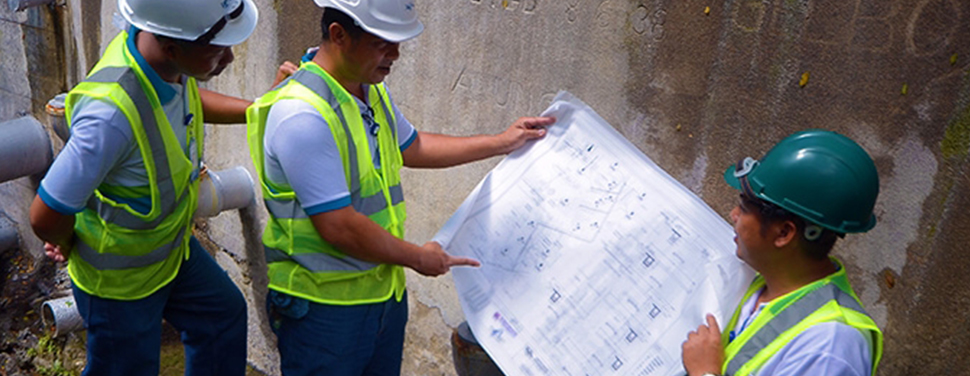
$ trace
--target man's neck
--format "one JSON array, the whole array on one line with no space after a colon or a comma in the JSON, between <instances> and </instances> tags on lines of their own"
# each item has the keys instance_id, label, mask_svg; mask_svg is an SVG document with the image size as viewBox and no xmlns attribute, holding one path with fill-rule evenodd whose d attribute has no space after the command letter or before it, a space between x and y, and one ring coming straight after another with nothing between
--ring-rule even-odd
<instances>
[{"instance_id":1,"label":"man's neck","mask_svg":"<svg viewBox=\"0 0 970 376\"><path fill-rule=\"evenodd\" d=\"M834 273L839 269L830 259L820 260L814 260L805 258L793 259L763 268L764 270L759 270L765 281L765 290L758 299L759 303L766 303Z\"/></svg>"},{"instance_id":2,"label":"man's neck","mask_svg":"<svg viewBox=\"0 0 970 376\"><path fill-rule=\"evenodd\" d=\"M334 78L340 85L352 95L363 101L367 101L364 97L364 91L362 87L362 82L353 80L349 78L346 69L343 69L343 62L337 61L337 55L329 49L334 47L327 43L323 43L314 57L311 61L318 65Z\"/></svg>"},{"instance_id":3,"label":"man's neck","mask_svg":"<svg viewBox=\"0 0 970 376\"><path fill-rule=\"evenodd\" d=\"M149 33L145 32L139 32L136 36L135 44L139 52L148 64L158 75L163 80L170 83L178 83L180 75L174 64L165 56L160 45L155 37Z\"/></svg>"}]
</instances>

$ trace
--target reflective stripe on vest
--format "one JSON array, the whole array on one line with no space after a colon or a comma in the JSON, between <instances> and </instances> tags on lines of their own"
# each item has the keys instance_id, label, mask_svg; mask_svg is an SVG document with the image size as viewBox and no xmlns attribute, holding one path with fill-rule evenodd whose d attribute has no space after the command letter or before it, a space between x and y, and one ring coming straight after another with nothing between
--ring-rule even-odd
<instances>
[{"instance_id":1,"label":"reflective stripe on vest","mask_svg":"<svg viewBox=\"0 0 970 376\"><path fill-rule=\"evenodd\" d=\"M109 83L117 83L127 93L137 110L150 147L150 151L156 165L156 176L159 187L160 213L154 219L147 221L122 208L103 203L96 195L92 195L89 199L86 206L95 212L107 222L126 228L138 230L145 230L155 228L170 215L175 211L179 202L185 199L188 190L184 190L178 199L175 198L175 188L165 147L150 101L140 85L136 74L130 67L107 67L98 71L85 80L86 82ZM97 264L91 264L100 269Z\"/></svg>"},{"instance_id":2,"label":"reflective stripe on vest","mask_svg":"<svg viewBox=\"0 0 970 376\"><path fill-rule=\"evenodd\" d=\"M297 199L289 200L282 200L264 199L268 211L276 218L287 219L301 219L308 218L308 216ZM387 201L381 192L364 198L360 198L358 193L356 201L352 198L352 205L355 210L363 215L368 216L375 214L387 208ZM388 188L391 198L391 206L396 205L404 201L403 189L400 184Z\"/></svg>"},{"instance_id":3,"label":"reflective stripe on vest","mask_svg":"<svg viewBox=\"0 0 970 376\"><path fill-rule=\"evenodd\" d=\"M84 261L90 264L99 270L117 270L144 267L163 261L169 256L171 252L181 246L185 233L187 227L182 227L176 236L174 241L157 248L146 254L135 256L105 253L100 253L82 241L76 242L76 250Z\"/></svg>"},{"instance_id":4,"label":"reflective stripe on vest","mask_svg":"<svg viewBox=\"0 0 970 376\"><path fill-rule=\"evenodd\" d=\"M351 194L360 190L360 175L358 163L356 146L350 136L352 134L347 123L345 116L339 103L323 79L315 74L306 70L298 70L291 78L310 89L328 103L338 117L346 135L350 174L349 181Z\"/></svg>"},{"instance_id":5,"label":"reflective stripe on vest","mask_svg":"<svg viewBox=\"0 0 970 376\"><path fill-rule=\"evenodd\" d=\"M352 272L369 270L378 266L380 264L363 261L349 256L341 258L325 253L307 253L291 255L287 255L284 251L268 247L264 247L266 260L267 264L275 262L288 261L294 262L306 269L312 272L327 272L348 271Z\"/></svg>"},{"instance_id":6,"label":"reflective stripe on vest","mask_svg":"<svg viewBox=\"0 0 970 376\"><path fill-rule=\"evenodd\" d=\"M845 293L835 284L827 284L801 297L775 316L771 320L749 339L731 360L726 368L725 376L734 375L743 366L782 334L796 325L830 301L835 300L841 306L865 314L863 307L851 296Z\"/></svg>"}]
</instances>

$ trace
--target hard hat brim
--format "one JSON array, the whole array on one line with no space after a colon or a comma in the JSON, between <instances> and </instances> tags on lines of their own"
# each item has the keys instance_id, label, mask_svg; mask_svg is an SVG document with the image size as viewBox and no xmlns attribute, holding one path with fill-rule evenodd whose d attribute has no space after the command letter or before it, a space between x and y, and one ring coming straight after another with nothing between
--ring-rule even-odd
<instances>
[{"instance_id":1,"label":"hard hat brim","mask_svg":"<svg viewBox=\"0 0 970 376\"><path fill-rule=\"evenodd\" d=\"M245 4L242 14L236 18L227 22L224 28L216 34L216 35L209 43L213 45L226 46L232 46L244 42L254 32L258 19L258 9L252 0L243 0Z\"/></svg>"},{"instance_id":2,"label":"hard hat brim","mask_svg":"<svg viewBox=\"0 0 970 376\"><path fill-rule=\"evenodd\" d=\"M378 30L362 26L364 30L385 40L392 43L400 43L415 38L423 32L424 28L423 24L419 21L415 21L415 23L406 28L392 31L382 30Z\"/></svg>"},{"instance_id":3,"label":"hard hat brim","mask_svg":"<svg viewBox=\"0 0 970 376\"><path fill-rule=\"evenodd\" d=\"M736 165L731 165L725 170L723 177L726 183L733 188L739 190L741 189L741 185L739 180L734 174L736 170Z\"/></svg>"}]
</instances>

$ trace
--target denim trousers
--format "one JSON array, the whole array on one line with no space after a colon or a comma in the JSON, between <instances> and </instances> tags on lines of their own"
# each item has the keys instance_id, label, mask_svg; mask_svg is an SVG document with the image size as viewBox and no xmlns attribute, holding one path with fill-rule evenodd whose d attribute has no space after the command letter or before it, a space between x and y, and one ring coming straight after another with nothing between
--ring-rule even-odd
<instances>
[{"instance_id":1,"label":"denim trousers","mask_svg":"<svg viewBox=\"0 0 970 376\"><path fill-rule=\"evenodd\" d=\"M321 304L271 290L266 300L271 326L278 339L278 347L281 359L281 371L284 376L322 375L335 376L400 376L405 329L408 316L407 293L399 303L393 297L384 302L349 306Z\"/></svg>"},{"instance_id":2,"label":"denim trousers","mask_svg":"<svg viewBox=\"0 0 970 376\"><path fill-rule=\"evenodd\" d=\"M193 236L190 241L190 257L183 262L177 275L169 284L143 299L128 301L99 298L74 287L74 296L87 330L87 363L82 375L136 376L158 375L162 324L163 318L180 332L185 351L185 375L195 376L212 375L244 375L246 363L247 317L246 302L239 290L226 273L202 247Z\"/></svg>"}]
</instances>

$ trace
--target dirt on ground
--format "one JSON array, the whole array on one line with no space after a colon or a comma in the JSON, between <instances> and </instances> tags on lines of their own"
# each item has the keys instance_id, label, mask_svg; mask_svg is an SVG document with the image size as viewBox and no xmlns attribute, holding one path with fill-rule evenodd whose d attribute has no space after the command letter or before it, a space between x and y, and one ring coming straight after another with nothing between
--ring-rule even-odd
<instances>
[{"instance_id":1,"label":"dirt on ground","mask_svg":"<svg viewBox=\"0 0 970 376\"><path fill-rule=\"evenodd\" d=\"M13 249L0 254L0 324L0 376L30 376L79 375L84 363L85 355L83 337L73 334L56 338L45 328L40 316L40 306L44 301L66 295L69 291L69 280L66 271L58 269L55 264L47 260L36 261L27 253L19 249Z\"/></svg>"},{"instance_id":2,"label":"dirt on ground","mask_svg":"<svg viewBox=\"0 0 970 376\"><path fill-rule=\"evenodd\" d=\"M57 265L47 260L36 262L27 253L15 248L0 255L0 334L0 376L79 376L84 368L86 355L84 331L54 337L53 332L44 325L40 312L42 302L70 294L70 280L63 265ZM163 327L161 357L159 375L171 376L184 375L184 353L178 332L166 323ZM263 374L248 367L246 376L258 376Z\"/></svg>"}]
</instances>

